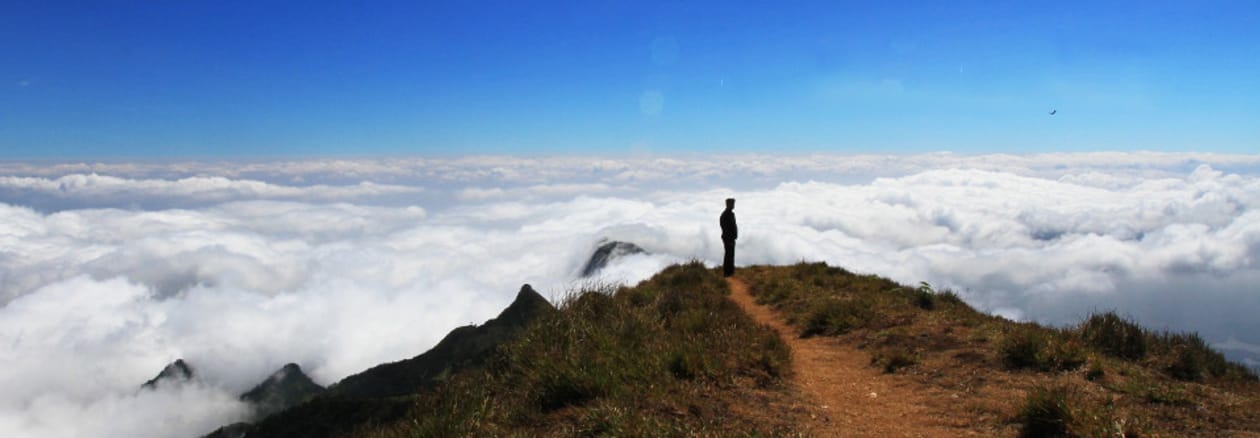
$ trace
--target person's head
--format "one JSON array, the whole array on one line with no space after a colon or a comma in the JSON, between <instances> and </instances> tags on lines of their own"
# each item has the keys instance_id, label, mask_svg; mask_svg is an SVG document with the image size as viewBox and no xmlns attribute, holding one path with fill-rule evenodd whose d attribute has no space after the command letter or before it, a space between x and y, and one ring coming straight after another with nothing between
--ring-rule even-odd
<instances>
[{"instance_id":1,"label":"person's head","mask_svg":"<svg viewBox=\"0 0 1260 438\"><path fill-rule=\"evenodd\" d=\"M728 209L733 209L735 204L735 199L733 198L727 198L725 201L727 210Z\"/></svg>"}]
</instances>

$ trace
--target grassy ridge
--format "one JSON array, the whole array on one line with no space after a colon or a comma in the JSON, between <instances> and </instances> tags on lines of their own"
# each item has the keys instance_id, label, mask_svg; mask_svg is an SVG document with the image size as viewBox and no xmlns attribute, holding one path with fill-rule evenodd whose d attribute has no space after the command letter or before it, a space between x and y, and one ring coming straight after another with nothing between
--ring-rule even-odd
<instances>
[{"instance_id":1,"label":"grassy ridge","mask_svg":"<svg viewBox=\"0 0 1260 438\"><path fill-rule=\"evenodd\" d=\"M803 263L786 267L753 267L742 272L757 300L780 311L804 336L839 336L871 351L872 363L888 372L904 372L924 383L979 398L996 398L1001 386L1017 388L1025 394L1021 410L997 414L1021 425L1024 436L1068 436L1141 435L1156 431L1212 435L1222 430L1260 431L1259 400L1255 374L1244 366L1229 362L1194 333L1154 333L1112 313L1095 314L1075 327L1058 328L1014 322L976 312L950 291L936 291L926 284L911 288L874 275L860 275L820 263Z\"/></svg>"},{"instance_id":2,"label":"grassy ridge","mask_svg":"<svg viewBox=\"0 0 1260 438\"><path fill-rule=\"evenodd\" d=\"M622 436L665 435L794 435L801 415L788 408L792 399L781 381L790 366L790 352L773 330L756 324L729 299L726 282L698 262L671 267L636 287L613 290L589 290L570 295L558 306L560 311L537 320L516 339L503 347L483 369L452 375L432 392L410 397L411 410L399 420L362 428L359 436L473 436L599 435Z\"/></svg>"},{"instance_id":3,"label":"grassy ridge","mask_svg":"<svg viewBox=\"0 0 1260 438\"><path fill-rule=\"evenodd\" d=\"M265 420L250 436L287 436L286 430L320 430L331 436L774 436L807 434L811 419L807 404L786 382L791 368L789 348L772 329L757 324L728 298L728 285L715 271L695 262L671 267L633 288L591 288L563 297L556 310L534 319L478 366L442 373L436 386L415 394L358 400L320 399ZM754 266L739 271L756 299L777 309L806 336L827 336L869 352L871 364L923 394L910 402L936 415L947 415L971 432L999 436L1216 436L1260 432L1260 388L1250 370L1227 361L1194 334L1152 332L1112 313L1095 314L1077 326L1058 328L1014 322L975 311L950 291L935 291L927 283L911 288L874 275L859 275L817 262L778 267Z\"/></svg>"}]
</instances>

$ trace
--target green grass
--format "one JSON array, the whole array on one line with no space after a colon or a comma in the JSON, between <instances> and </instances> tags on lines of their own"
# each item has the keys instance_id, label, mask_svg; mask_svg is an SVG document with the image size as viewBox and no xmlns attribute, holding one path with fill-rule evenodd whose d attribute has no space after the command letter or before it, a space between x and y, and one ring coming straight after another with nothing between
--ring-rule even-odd
<instances>
[{"instance_id":1,"label":"green grass","mask_svg":"<svg viewBox=\"0 0 1260 438\"><path fill-rule=\"evenodd\" d=\"M936 291L926 282L916 287L908 287L879 276L857 274L821 263L802 263L784 267L752 267L742 270L740 275L748 279L753 294L759 303L769 305L783 313L788 321L799 328L801 336L840 336L862 330L875 332L892 327L908 326L930 314L939 314L943 321L962 327L996 326L1000 335L992 339L988 332L971 331L971 339L981 342L996 341L994 347L1001 362L1009 369L1058 372L1075 370L1084 364L1091 352L1160 369L1173 378L1186 381L1203 381L1207 379L1255 381L1256 374L1245 366L1230 362L1206 344L1198 335L1190 333L1155 333L1111 312L1093 314L1073 328L1057 328L1001 321L975 311L950 290Z\"/></svg>"},{"instance_id":2,"label":"green grass","mask_svg":"<svg viewBox=\"0 0 1260 438\"><path fill-rule=\"evenodd\" d=\"M1003 362L1008 368L1015 369L1031 368L1041 371L1061 371L1074 370L1085 363L1086 353L1080 342L1075 339L1068 333L1031 324L1020 324L1013 327L998 344L997 351Z\"/></svg>"},{"instance_id":3,"label":"green grass","mask_svg":"<svg viewBox=\"0 0 1260 438\"><path fill-rule=\"evenodd\" d=\"M1206 379L1242 380L1257 381L1257 376L1254 371L1242 365L1228 361L1222 354L1212 349L1201 337L1193 333L1150 333L1148 337L1154 357L1151 361L1161 368L1169 375L1179 380L1188 381L1202 381Z\"/></svg>"},{"instance_id":4,"label":"green grass","mask_svg":"<svg viewBox=\"0 0 1260 438\"><path fill-rule=\"evenodd\" d=\"M1186 333L1152 332L1129 320L1119 317L1113 312L1092 315L1077 327L1080 338L1094 350L1123 360L1138 362L1163 370L1168 376L1184 381L1202 381L1212 379L1255 381L1258 377L1250 368L1228 361L1220 352L1213 350L1198 334Z\"/></svg>"},{"instance_id":5,"label":"green grass","mask_svg":"<svg viewBox=\"0 0 1260 438\"><path fill-rule=\"evenodd\" d=\"M1144 422L1129 418L1117 413L1110 403L1091 400L1073 388L1066 386L1036 386L1029 391L1016 419L1020 426L1019 436L1025 438L1062 437L1138 437L1148 435Z\"/></svg>"},{"instance_id":6,"label":"green grass","mask_svg":"<svg viewBox=\"0 0 1260 438\"><path fill-rule=\"evenodd\" d=\"M871 359L871 363L882 369L886 373L893 373L900 369L918 364L918 358L914 352L903 347L891 347L878 350L873 353Z\"/></svg>"},{"instance_id":7,"label":"green grass","mask_svg":"<svg viewBox=\"0 0 1260 438\"><path fill-rule=\"evenodd\" d=\"M1153 378L1141 376L1135 376L1127 379L1122 383L1109 386L1113 390L1136 397L1148 403L1178 406L1190 406L1194 404L1192 394L1186 390L1182 384L1162 381Z\"/></svg>"},{"instance_id":8,"label":"green grass","mask_svg":"<svg viewBox=\"0 0 1260 438\"><path fill-rule=\"evenodd\" d=\"M1096 359L1090 361L1088 369L1086 373L1085 378L1090 381L1096 381L1106 377L1106 372L1101 361Z\"/></svg>"},{"instance_id":9,"label":"green grass","mask_svg":"<svg viewBox=\"0 0 1260 438\"><path fill-rule=\"evenodd\" d=\"M853 329L868 326L876 316L872 302L864 300L822 300L809 308L800 337L810 337L818 335L837 335L846 333Z\"/></svg>"},{"instance_id":10,"label":"green grass","mask_svg":"<svg viewBox=\"0 0 1260 438\"><path fill-rule=\"evenodd\" d=\"M854 274L841 268L828 266L824 263L801 263L784 267L754 267L744 270L741 275L749 281L752 292L758 303L769 305L783 313L788 322L801 327L801 337L842 335L858 329L877 329L901 325L920 311L937 311L975 313L951 291L937 292L924 282L917 288L907 287L880 276ZM786 279L777 275L765 275L776 270L786 270Z\"/></svg>"},{"instance_id":11,"label":"green grass","mask_svg":"<svg viewBox=\"0 0 1260 438\"><path fill-rule=\"evenodd\" d=\"M1111 312L1092 315L1083 322L1078 329L1084 342L1097 351L1119 358L1129 360L1139 360L1145 358L1147 351L1147 332L1135 323Z\"/></svg>"},{"instance_id":12,"label":"green grass","mask_svg":"<svg viewBox=\"0 0 1260 438\"><path fill-rule=\"evenodd\" d=\"M1063 387L1038 387L1030 391L1018 416L1021 426L1020 437L1064 437L1069 436L1069 428L1075 421L1068 389Z\"/></svg>"}]
</instances>

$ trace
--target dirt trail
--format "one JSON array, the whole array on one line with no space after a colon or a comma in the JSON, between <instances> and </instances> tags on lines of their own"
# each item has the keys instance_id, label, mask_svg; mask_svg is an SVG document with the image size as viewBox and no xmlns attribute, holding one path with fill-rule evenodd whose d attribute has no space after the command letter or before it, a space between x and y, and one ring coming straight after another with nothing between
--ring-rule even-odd
<instances>
[{"instance_id":1,"label":"dirt trail","mask_svg":"<svg viewBox=\"0 0 1260 438\"><path fill-rule=\"evenodd\" d=\"M791 348L793 358L794 382L809 403L813 403L814 422L811 426L818 436L869 436L926 437L981 436L977 432L968 430L961 419L933 406L941 404L940 400L927 400L942 395L920 383L894 375L886 374L871 366L869 354L834 338L820 337L800 339L795 329L785 323L781 316L768 307L757 304L743 281L731 276L728 280L732 299L756 320L775 329Z\"/></svg>"}]
</instances>

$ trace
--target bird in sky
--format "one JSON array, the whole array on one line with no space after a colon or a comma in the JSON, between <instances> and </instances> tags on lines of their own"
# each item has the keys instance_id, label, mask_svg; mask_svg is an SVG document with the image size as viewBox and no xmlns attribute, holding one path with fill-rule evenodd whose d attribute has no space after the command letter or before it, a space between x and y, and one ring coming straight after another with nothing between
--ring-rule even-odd
<instances>
[{"instance_id":1,"label":"bird in sky","mask_svg":"<svg viewBox=\"0 0 1260 438\"><path fill-rule=\"evenodd\" d=\"M1057 113L1057 109L1052 109L1049 113L1049 115L1055 115Z\"/></svg>"}]
</instances>

